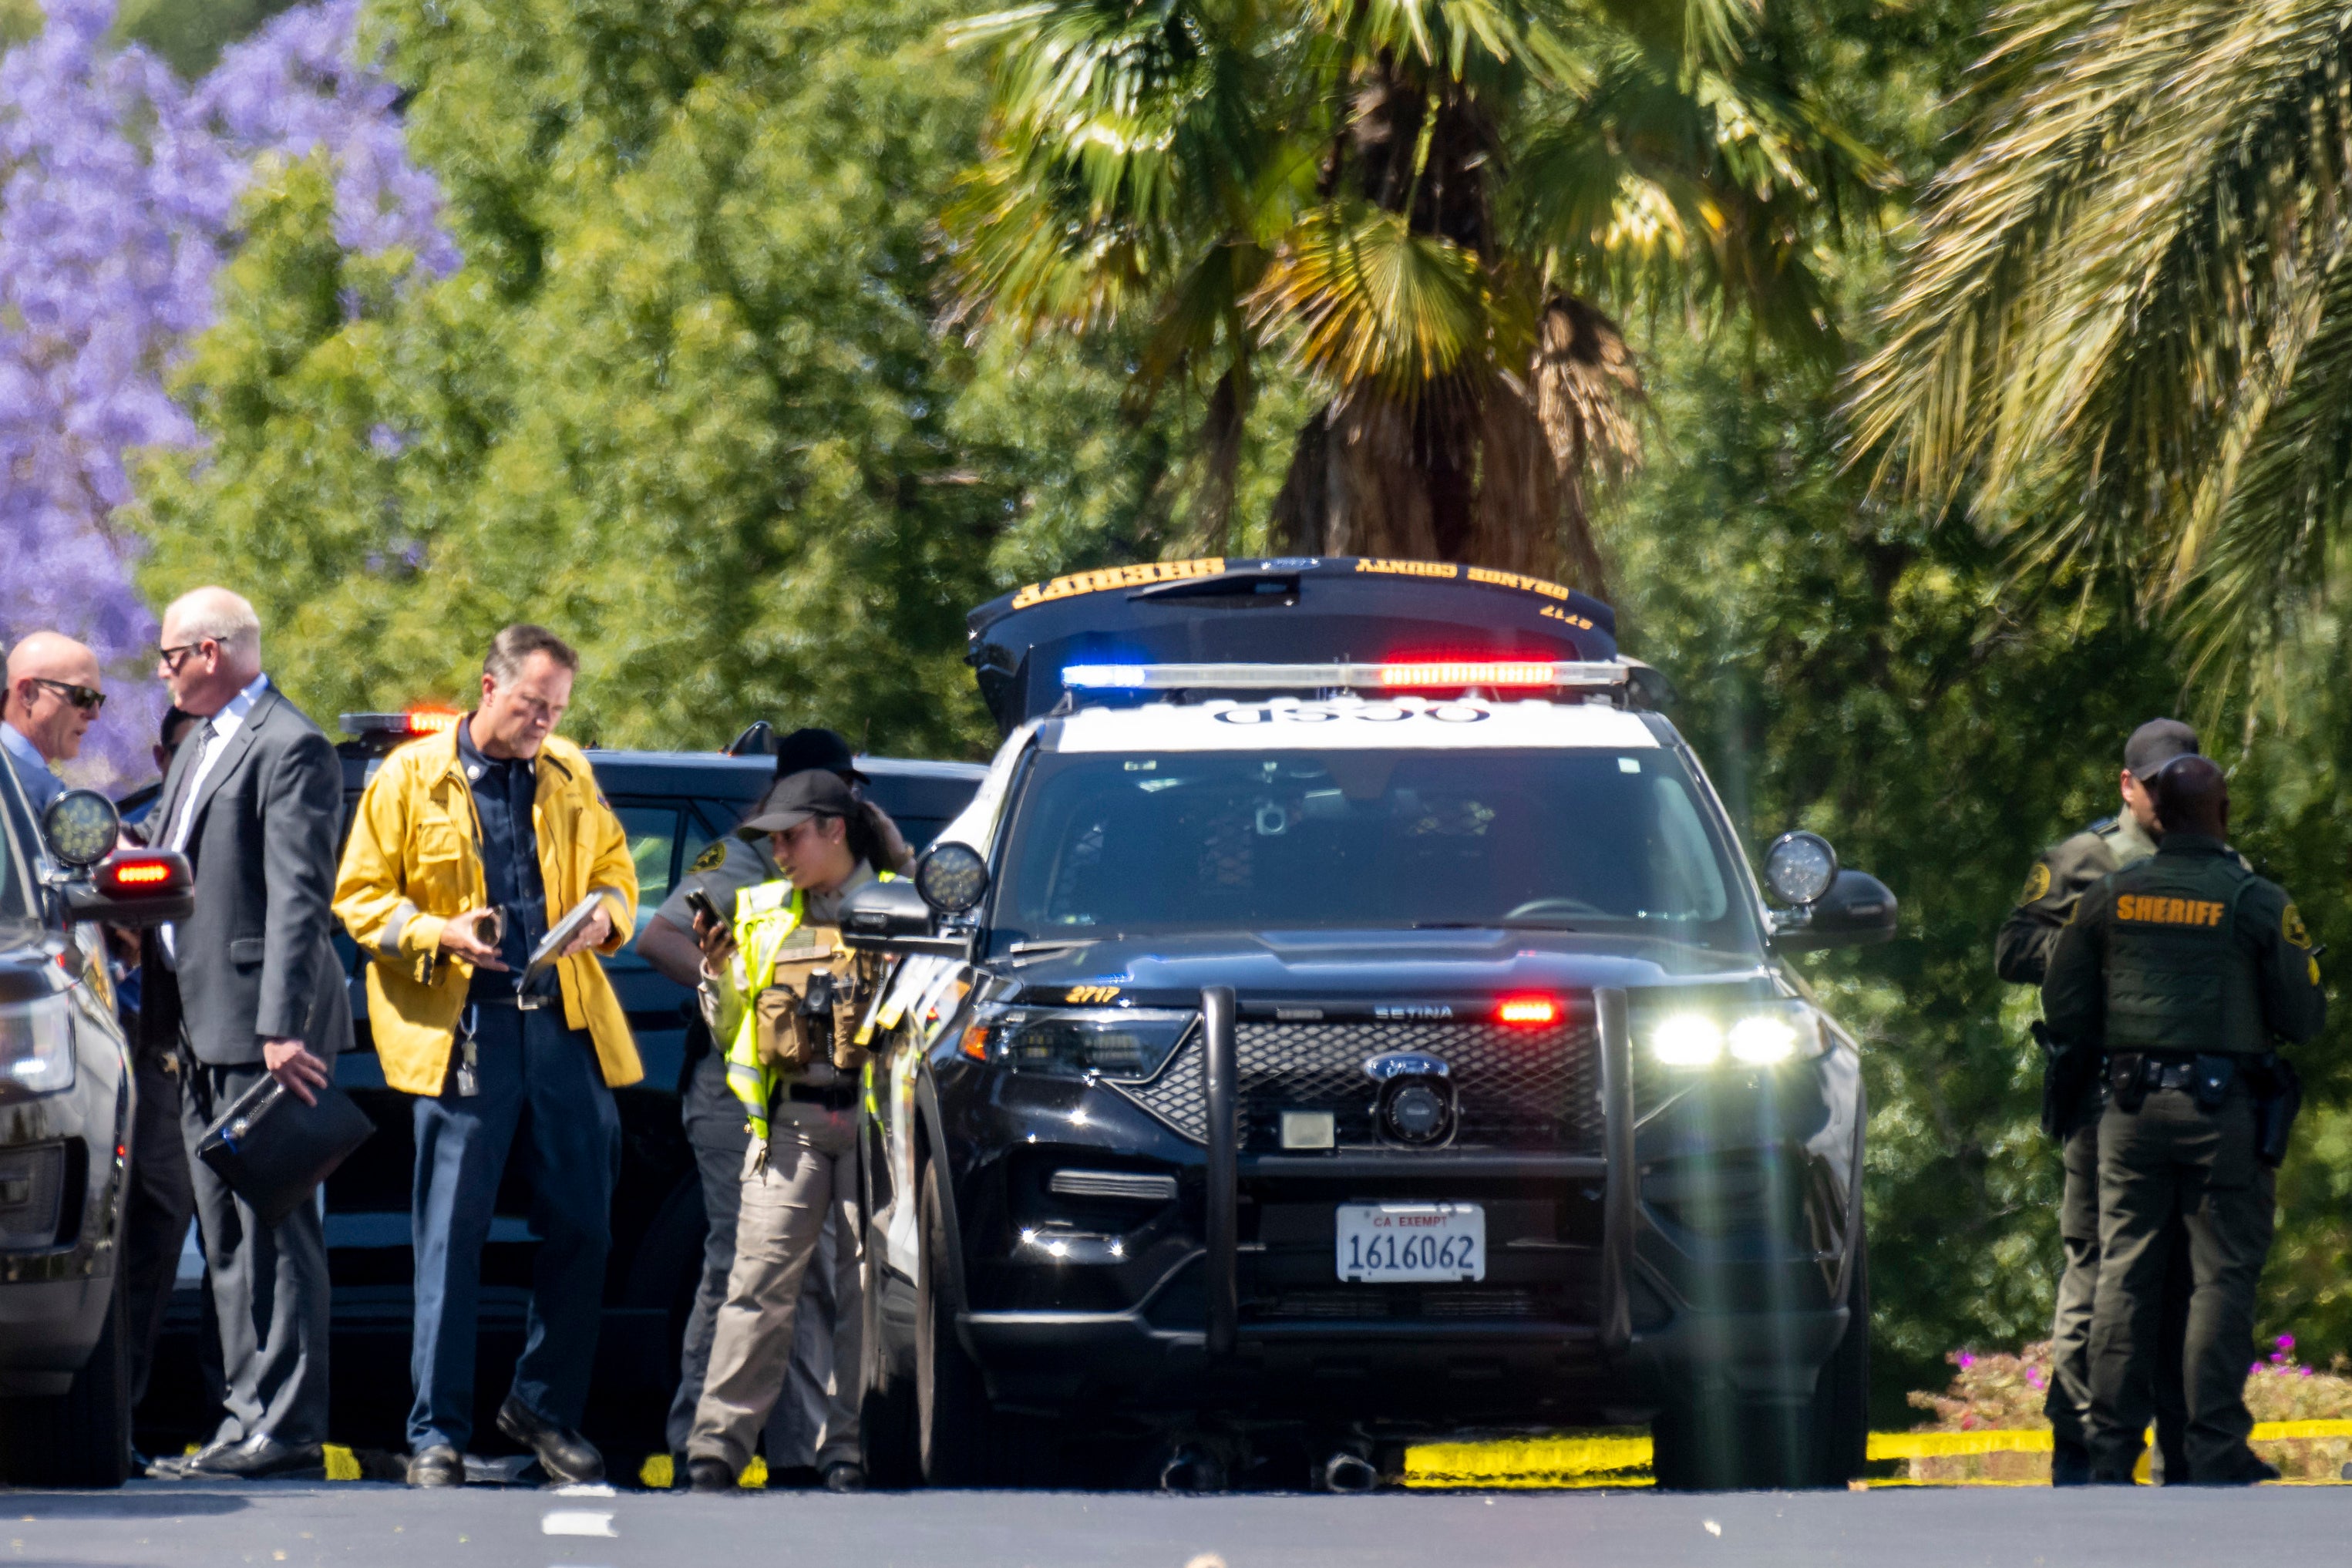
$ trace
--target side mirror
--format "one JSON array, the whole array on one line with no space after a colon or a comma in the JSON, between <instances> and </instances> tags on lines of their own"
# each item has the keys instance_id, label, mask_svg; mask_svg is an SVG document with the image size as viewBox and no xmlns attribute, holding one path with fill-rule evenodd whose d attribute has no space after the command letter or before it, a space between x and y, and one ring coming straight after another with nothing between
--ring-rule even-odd
<instances>
[{"instance_id":1,"label":"side mirror","mask_svg":"<svg viewBox=\"0 0 2352 1568\"><path fill-rule=\"evenodd\" d=\"M911 881L899 879L872 883L852 895L841 910L841 936L847 946L898 955L920 953L961 956L968 951L968 942L962 937L946 938L933 935L933 912Z\"/></svg>"},{"instance_id":2,"label":"side mirror","mask_svg":"<svg viewBox=\"0 0 2352 1568\"><path fill-rule=\"evenodd\" d=\"M1895 896L1878 879L1859 870L1839 869L1828 892L1807 907L1774 913L1773 944L1783 951L1801 952L1885 942L1895 934L1899 905Z\"/></svg>"},{"instance_id":3,"label":"side mirror","mask_svg":"<svg viewBox=\"0 0 2352 1568\"><path fill-rule=\"evenodd\" d=\"M41 829L50 855L59 865L75 873L86 872L113 853L121 834L120 815L110 800L93 790L68 790L53 799L42 815Z\"/></svg>"},{"instance_id":4,"label":"side mirror","mask_svg":"<svg viewBox=\"0 0 2352 1568\"><path fill-rule=\"evenodd\" d=\"M986 861L975 848L959 842L950 841L936 845L919 859L912 880L923 901L932 910L949 915L964 914L978 906L986 894L990 879Z\"/></svg>"}]
</instances>

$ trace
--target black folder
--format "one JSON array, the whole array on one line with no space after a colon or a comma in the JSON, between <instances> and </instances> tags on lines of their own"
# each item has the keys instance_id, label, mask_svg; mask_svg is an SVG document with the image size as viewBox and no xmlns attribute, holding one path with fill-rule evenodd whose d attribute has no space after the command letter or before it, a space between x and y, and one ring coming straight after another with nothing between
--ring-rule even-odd
<instances>
[{"instance_id":1,"label":"black folder","mask_svg":"<svg viewBox=\"0 0 2352 1568\"><path fill-rule=\"evenodd\" d=\"M226 1109L200 1141L197 1154L270 1227L284 1220L375 1130L370 1118L347 1094L331 1083L316 1089L317 1104L308 1106L272 1078L264 1078Z\"/></svg>"}]
</instances>

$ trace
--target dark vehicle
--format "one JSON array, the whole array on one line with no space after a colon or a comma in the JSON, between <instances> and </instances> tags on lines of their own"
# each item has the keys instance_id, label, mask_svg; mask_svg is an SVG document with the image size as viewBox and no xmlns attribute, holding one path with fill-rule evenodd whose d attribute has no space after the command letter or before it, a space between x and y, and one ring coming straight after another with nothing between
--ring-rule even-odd
<instances>
[{"instance_id":1,"label":"dark vehicle","mask_svg":"<svg viewBox=\"0 0 2352 1568\"><path fill-rule=\"evenodd\" d=\"M861 892L845 919L853 942L894 954L866 1149L869 1465L879 1477L941 1483L1126 1478L1182 1484L1370 1485L1408 1440L1449 1430L1652 1422L1664 1485L1832 1484L1859 1472L1866 1444L1867 1279L1859 1184L1864 1118L1855 1042L1815 1005L1786 952L1891 935L1895 900L1811 835L1783 835L1765 855L1769 908L1697 759L1648 699L1664 682L1616 655L1608 607L1550 584L1439 563L1328 560L1163 563L1031 587L972 613L972 662L1007 739L975 801L905 882Z\"/></svg>"},{"instance_id":2,"label":"dark vehicle","mask_svg":"<svg viewBox=\"0 0 2352 1568\"><path fill-rule=\"evenodd\" d=\"M616 1473L663 1446L661 1416L677 1384L679 1339L698 1272L707 1226L698 1181L678 1118L693 994L660 974L636 953L634 942L605 963L645 1060L646 1079L615 1093L625 1136L596 1369L586 1432L613 1453ZM371 1047L357 948L340 933L336 939L352 973L357 1048L338 1064L337 1079L373 1117L378 1131L327 1183L325 1228L334 1291L331 1424L339 1442L400 1450L411 1393L408 1363L413 1309L410 1206L415 1151L411 1097L387 1088ZM772 778L772 743L762 723L723 753L589 751L599 784L627 832L639 879L639 931L695 858L737 823ZM485 1448L499 1446L492 1416L521 1341L531 1256L529 1184L517 1164L501 1192L484 1258L477 1429ZM985 769L971 764L860 757L871 797L895 818L910 845L925 845L968 801ZM188 1259L165 1331L179 1352L161 1357L142 1422L189 1439L211 1401L196 1364L201 1260ZM346 715L346 819L378 760L425 728L455 722L455 714Z\"/></svg>"},{"instance_id":3,"label":"dark vehicle","mask_svg":"<svg viewBox=\"0 0 2352 1568\"><path fill-rule=\"evenodd\" d=\"M131 929L192 913L190 868L179 854L116 850L118 821L113 805L93 792L71 791L53 801L37 828L12 769L0 763L0 1477L18 1485L118 1486L127 1478L131 1434L124 1304L118 1279L133 1091L128 1044L119 1022L100 922Z\"/></svg>"}]
</instances>

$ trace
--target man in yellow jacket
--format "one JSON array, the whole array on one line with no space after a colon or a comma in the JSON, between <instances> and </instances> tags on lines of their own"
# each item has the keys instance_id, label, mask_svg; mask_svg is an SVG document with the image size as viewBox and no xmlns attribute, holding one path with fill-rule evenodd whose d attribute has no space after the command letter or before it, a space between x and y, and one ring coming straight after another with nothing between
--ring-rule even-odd
<instances>
[{"instance_id":1,"label":"man in yellow jacket","mask_svg":"<svg viewBox=\"0 0 2352 1568\"><path fill-rule=\"evenodd\" d=\"M525 1125L536 1252L525 1345L497 1424L560 1482L598 1480L603 1458L579 1433L600 1319L621 1128L611 1089L644 1076L627 1019L596 955L618 951L633 932L638 885L625 835L578 748L551 735L569 702L578 656L545 628L516 625L497 634L485 661L480 705L447 732L405 745L386 757L362 796L339 874L333 908L365 953L370 1027L387 1084L415 1097L413 1226L415 1280L408 1479L413 1486L460 1485L471 1423L480 1257L517 1126ZM568 915L585 905L587 917L551 963L533 969L529 956Z\"/></svg>"}]
</instances>

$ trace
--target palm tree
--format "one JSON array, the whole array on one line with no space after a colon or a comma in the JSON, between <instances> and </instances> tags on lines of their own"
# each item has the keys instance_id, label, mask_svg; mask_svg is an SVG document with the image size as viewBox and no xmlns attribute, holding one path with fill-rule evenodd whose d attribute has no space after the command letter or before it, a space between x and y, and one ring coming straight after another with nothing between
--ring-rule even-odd
<instances>
[{"instance_id":1,"label":"palm tree","mask_svg":"<svg viewBox=\"0 0 2352 1568\"><path fill-rule=\"evenodd\" d=\"M2003 41L1983 65L1987 102L1975 150L1939 178L1918 244L1885 308L1886 345L1856 373L1853 410L1864 451L1931 503L1964 502L1988 529L2013 539L2026 566L2088 565L2118 574L2156 609L2180 612L2202 641L2202 661L2272 639L2327 576L2352 496L2352 11L2331 0L2022 0L1997 18Z\"/></svg>"},{"instance_id":2,"label":"palm tree","mask_svg":"<svg viewBox=\"0 0 2352 1568\"><path fill-rule=\"evenodd\" d=\"M1737 0L1036 0L966 24L959 34L997 47L993 111L985 153L950 220L965 310L1004 330L1097 331L1128 321L1146 329L1132 389L1143 400L1177 383L1204 390L1209 548L1223 548L1237 453L1263 355L1279 353L1312 375L1326 402L1298 434L1271 531L1279 550L1432 557L1600 584L1586 487L1637 459L1641 376L1603 304L1727 305L1787 339L1835 353L1810 247L1879 165L1829 126L1769 47L1774 14Z\"/></svg>"}]
</instances>

